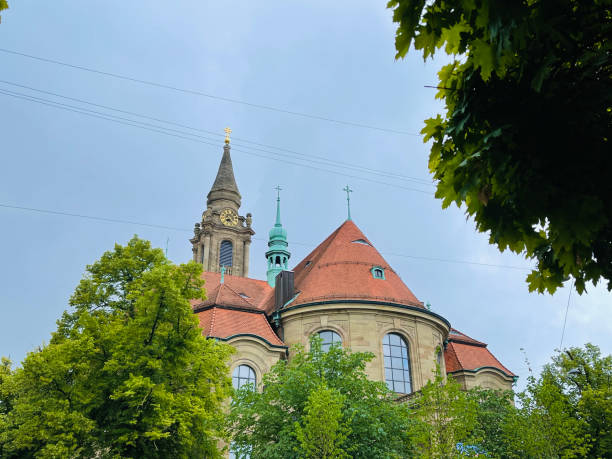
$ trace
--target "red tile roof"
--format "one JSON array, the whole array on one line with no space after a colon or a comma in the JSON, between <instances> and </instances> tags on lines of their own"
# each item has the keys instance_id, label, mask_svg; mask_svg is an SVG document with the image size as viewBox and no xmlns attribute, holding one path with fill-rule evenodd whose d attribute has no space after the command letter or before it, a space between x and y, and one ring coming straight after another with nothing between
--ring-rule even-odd
<instances>
[{"instance_id":1,"label":"red tile roof","mask_svg":"<svg viewBox=\"0 0 612 459\"><path fill-rule=\"evenodd\" d=\"M423 303L419 301L356 225L351 221L346 221L294 268L295 288L300 294L290 306L316 301L335 300L374 300L423 307ZM385 279L375 279L370 271L375 265L384 268Z\"/></svg>"},{"instance_id":2,"label":"red tile roof","mask_svg":"<svg viewBox=\"0 0 612 459\"><path fill-rule=\"evenodd\" d=\"M487 348L487 344L473 339L452 328L448 338L448 343L444 353L447 374L465 370L469 370L473 371L483 367L493 367L498 369L510 377L516 375L506 368Z\"/></svg>"},{"instance_id":3,"label":"red tile roof","mask_svg":"<svg viewBox=\"0 0 612 459\"><path fill-rule=\"evenodd\" d=\"M244 334L249 334L259 336L271 344L283 346L284 344L273 331L264 314L259 312L252 312L235 310L217 307L213 307L197 313L203 333L208 337L227 338L235 335Z\"/></svg>"},{"instance_id":4,"label":"red tile roof","mask_svg":"<svg viewBox=\"0 0 612 459\"><path fill-rule=\"evenodd\" d=\"M225 275L223 284L220 283L221 273L204 272L201 277L205 280L206 300L193 304L195 310L203 307L215 305L220 306L230 306L249 309L262 310L267 299L272 296L274 289L265 281L237 276Z\"/></svg>"}]
</instances>

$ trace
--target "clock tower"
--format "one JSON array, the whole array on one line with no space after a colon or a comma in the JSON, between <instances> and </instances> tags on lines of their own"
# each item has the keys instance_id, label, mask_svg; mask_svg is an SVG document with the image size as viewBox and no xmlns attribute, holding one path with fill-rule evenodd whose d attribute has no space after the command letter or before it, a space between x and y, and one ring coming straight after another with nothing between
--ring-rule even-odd
<instances>
[{"instance_id":1,"label":"clock tower","mask_svg":"<svg viewBox=\"0 0 612 459\"><path fill-rule=\"evenodd\" d=\"M236 185L230 153L230 129L226 128L224 151L215 181L207 197L207 209L203 212L201 221L195 224L194 236L191 240L194 261L203 264L204 271L213 272L221 272L221 268L225 266L225 274L244 277L248 277L249 255L251 237L255 234L251 227L251 213L244 216L238 215L241 204L241 196Z\"/></svg>"}]
</instances>

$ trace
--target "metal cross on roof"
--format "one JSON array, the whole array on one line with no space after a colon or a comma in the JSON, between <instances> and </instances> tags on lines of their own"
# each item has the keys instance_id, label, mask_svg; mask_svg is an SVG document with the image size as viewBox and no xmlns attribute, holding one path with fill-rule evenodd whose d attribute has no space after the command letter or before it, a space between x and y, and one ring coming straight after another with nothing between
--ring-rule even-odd
<instances>
[{"instance_id":1,"label":"metal cross on roof","mask_svg":"<svg viewBox=\"0 0 612 459\"><path fill-rule=\"evenodd\" d=\"M229 127L227 127L224 129L225 135L225 143L228 144L230 143L230 135L232 131Z\"/></svg>"},{"instance_id":2,"label":"metal cross on roof","mask_svg":"<svg viewBox=\"0 0 612 459\"><path fill-rule=\"evenodd\" d=\"M354 191L351 189L350 189L349 185L346 185L346 187L342 189L347 193L347 202L348 216L347 220L351 221L350 204L350 193Z\"/></svg>"},{"instance_id":3,"label":"metal cross on roof","mask_svg":"<svg viewBox=\"0 0 612 459\"><path fill-rule=\"evenodd\" d=\"M281 199L280 198L280 191L282 191L282 188L278 185L274 188L277 192L277 200Z\"/></svg>"}]
</instances>

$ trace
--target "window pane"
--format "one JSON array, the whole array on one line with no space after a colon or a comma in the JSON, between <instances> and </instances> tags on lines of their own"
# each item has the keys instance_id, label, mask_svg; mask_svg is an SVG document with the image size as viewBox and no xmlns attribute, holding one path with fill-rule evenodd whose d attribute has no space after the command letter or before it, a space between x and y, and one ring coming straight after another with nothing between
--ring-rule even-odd
<instances>
[{"instance_id":1,"label":"window pane","mask_svg":"<svg viewBox=\"0 0 612 459\"><path fill-rule=\"evenodd\" d=\"M327 352L332 344L337 344L339 345L343 342L339 334L333 331L329 330L324 330L319 332L318 331L318 335L322 340L322 351Z\"/></svg>"},{"instance_id":2,"label":"window pane","mask_svg":"<svg viewBox=\"0 0 612 459\"><path fill-rule=\"evenodd\" d=\"M222 266L231 267L233 264L233 249L231 241L222 241L220 248L220 252L219 265Z\"/></svg>"},{"instance_id":3,"label":"window pane","mask_svg":"<svg viewBox=\"0 0 612 459\"><path fill-rule=\"evenodd\" d=\"M405 340L399 334L391 333L384 337L383 342L383 350L385 370L385 380L389 388L393 387L393 390L398 393L410 393L411 388L410 377L410 366L408 346Z\"/></svg>"},{"instance_id":4,"label":"window pane","mask_svg":"<svg viewBox=\"0 0 612 459\"><path fill-rule=\"evenodd\" d=\"M247 365L240 365L234 369L232 376L233 388L238 389L247 384L252 385L254 390L256 383L256 378L255 373L253 369Z\"/></svg>"},{"instance_id":5,"label":"window pane","mask_svg":"<svg viewBox=\"0 0 612 459\"><path fill-rule=\"evenodd\" d=\"M391 380L387 380L389 381L386 381L387 386L389 390L393 391L394 390L393 386L393 382Z\"/></svg>"},{"instance_id":6,"label":"window pane","mask_svg":"<svg viewBox=\"0 0 612 459\"><path fill-rule=\"evenodd\" d=\"M401 369L402 367L402 359L400 358L393 357L391 358L392 364L392 368L396 368Z\"/></svg>"}]
</instances>

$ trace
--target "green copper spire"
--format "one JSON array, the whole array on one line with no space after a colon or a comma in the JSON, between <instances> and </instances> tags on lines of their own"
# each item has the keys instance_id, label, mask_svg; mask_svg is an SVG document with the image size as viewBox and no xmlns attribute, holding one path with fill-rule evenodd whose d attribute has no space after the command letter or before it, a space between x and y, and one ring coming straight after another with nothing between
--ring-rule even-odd
<instances>
[{"instance_id":1,"label":"green copper spire","mask_svg":"<svg viewBox=\"0 0 612 459\"><path fill-rule=\"evenodd\" d=\"M276 221L274 226L269 232L268 250L265 255L267 260L267 279L268 283L271 287L275 287L275 277L282 271L288 269L288 261L290 257L290 252L288 251L287 232L282 226L280 215L280 192L282 189L278 185L276 188L277 194L277 198Z\"/></svg>"},{"instance_id":2,"label":"green copper spire","mask_svg":"<svg viewBox=\"0 0 612 459\"><path fill-rule=\"evenodd\" d=\"M276 218L275 227L281 227L280 214L280 191L283 189L278 186L275 188L277 191L277 205Z\"/></svg>"}]
</instances>

